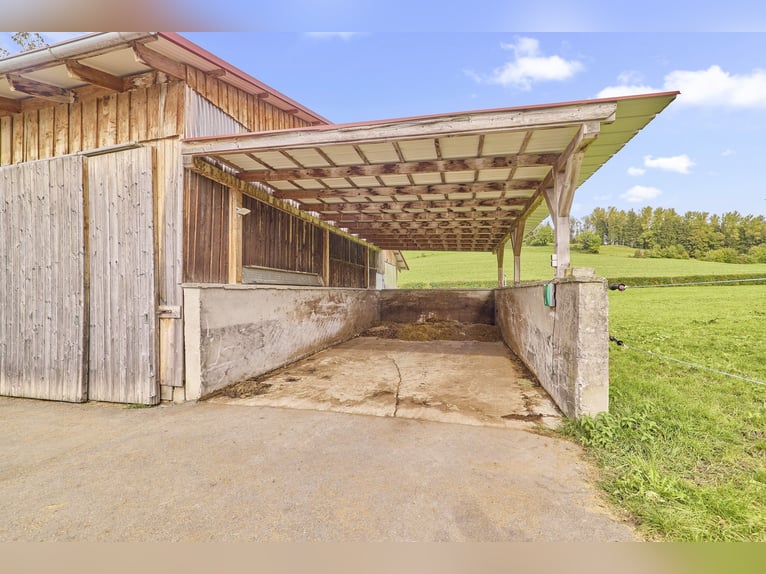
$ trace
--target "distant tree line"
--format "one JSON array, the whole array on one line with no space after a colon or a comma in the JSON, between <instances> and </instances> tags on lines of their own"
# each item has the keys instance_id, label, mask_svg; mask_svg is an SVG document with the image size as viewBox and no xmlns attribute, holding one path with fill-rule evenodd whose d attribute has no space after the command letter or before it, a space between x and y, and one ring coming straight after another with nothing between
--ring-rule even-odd
<instances>
[{"instance_id":1,"label":"distant tree line","mask_svg":"<svg viewBox=\"0 0 766 574\"><path fill-rule=\"evenodd\" d=\"M646 207L637 212L608 207L594 209L591 214L580 219L572 218L571 223L572 242L583 251L596 252L601 245L619 245L635 248L637 257L686 258L732 263L766 263L766 220L765 216L742 215L736 211L725 213L721 215L692 211L680 214L673 209ZM544 224L536 229L527 239L528 245L545 245L553 243L553 231L550 224Z\"/></svg>"}]
</instances>

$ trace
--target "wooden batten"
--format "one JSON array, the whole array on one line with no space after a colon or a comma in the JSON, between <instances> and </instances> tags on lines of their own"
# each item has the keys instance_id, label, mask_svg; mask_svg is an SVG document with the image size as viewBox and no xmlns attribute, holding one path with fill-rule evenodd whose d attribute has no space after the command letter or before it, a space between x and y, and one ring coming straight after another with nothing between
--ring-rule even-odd
<instances>
[{"instance_id":1,"label":"wooden batten","mask_svg":"<svg viewBox=\"0 0 766 574\"><path fill-rule=\"evenodd\" d=\"M334 234L345 237L352 242L367 245L367 243L359 238L347 233L297 208L282 201L238 178L198 158L193 158L185 163L186 168L213 181L220 183L227 187L236 189L243 193L260 201L303 220L313 224L322 229L328 229ZM374 245L371 249L377 249Z\"/></svg>"},{"instance_id":2,"label":"wooden batten","mask_svg":"<svg viewBox=\"0 0 766 574\"><path fill-rule=\"evenodd\" d=\"M13 113L20 113L22 108L20 101L4 97L0 97L0 112Z\"/></svg>"},{"instance_id":3,"label":"wooden batten","mask_svg":"<svg viewBox=\"0 0 766 574\"><path fill-rule=\"evenodd\" d=\"M70 77L117 92L125 91L126 83L124 79L107 73L85 65L75 60L67 60L66 65L67 71Z\"/></svg>"}]
</instances>

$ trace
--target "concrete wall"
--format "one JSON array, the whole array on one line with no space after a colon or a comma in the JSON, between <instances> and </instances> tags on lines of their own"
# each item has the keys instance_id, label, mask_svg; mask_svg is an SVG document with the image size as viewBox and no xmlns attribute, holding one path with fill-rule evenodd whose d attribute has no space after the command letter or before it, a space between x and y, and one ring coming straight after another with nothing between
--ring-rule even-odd
<instances>
[{"instance_id":1,"label":"concrete wall","mask_svg":"<svg viewBox=\"0 0 766 574\"><path fill-rule=\"evenodd\" d=\"M186 379L186 400L194 400L230 384L266 373L332 345L350 339L379 320L378 292L373 290L326 288L199 285L184 287Z\"/></svg>"},{"instance_id":2,"label":"concrete wall","mask_svg":"<svg viewBox=\"0 0 766 574\"><path fill-rule=\"evenodd\" d=\"M548 308L543 303L543 283L529 284L495 290L496 320L505 342L536 376L542 385L566 415L577 418L585 414L593 415L608 410L608 302L604 280L591 279L564 279L556 281L556 308Z\"/></svg>"},{"instance_id":3,"label":"concrete wall","mask_svg":"<svg viewBox=\"0 0 766 574\"><path fill-rule=\"evenodd\" d=\"M495 324L495 298L492 290L454 290L450 289L438 290L397 289L380 291L380 317L382 321L405 322L421 322L429 319L446 320L453 320L465 323Z\"/></svg>"}]
</instances>

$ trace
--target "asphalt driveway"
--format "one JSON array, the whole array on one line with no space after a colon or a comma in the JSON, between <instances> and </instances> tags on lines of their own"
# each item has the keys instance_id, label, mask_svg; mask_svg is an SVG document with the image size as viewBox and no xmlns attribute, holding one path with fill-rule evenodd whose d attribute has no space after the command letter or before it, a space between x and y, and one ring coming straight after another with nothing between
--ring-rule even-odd
<instances>
[{"instance_id":1,"label":"asphalt driveway","mask_svg":"<svg viewBox=\"0 0 766 574\"><path fill-rule=\"evenodd\" d=\"M515 428L502 428L322 411L207 403L172 405L138 409L103 403L70 404L0 397L0 541L616 541L633 540L632 528L609 514L592 484L580 447L565 440Z\"/></svg>"}]
</instances>

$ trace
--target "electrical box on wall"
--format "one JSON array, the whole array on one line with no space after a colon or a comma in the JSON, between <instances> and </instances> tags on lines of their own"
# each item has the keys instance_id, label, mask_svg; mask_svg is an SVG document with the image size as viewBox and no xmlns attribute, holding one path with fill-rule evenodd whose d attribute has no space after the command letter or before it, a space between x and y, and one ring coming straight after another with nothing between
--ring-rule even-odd
<instances>
[{"instance_id":1,"label":"electrical box on wall","mask_svg":"<svg viewBox=\"0 0 766 574\"><path fill-rule=\"evenodd\" d=\"M548 307L555 307L555 284L550 283L545 285L544 286L544 290L543 294L544 300L544 305Z\"/></svg>"},{"instance_id":2,"label":"electrical box on wall","mask_svg":"<svg viewBox=\"0 0 766 574\"><path fill-rule=\"evenodd\" d=\"M551 267L557 267L557 255L555 254L551 254Z\"/></svg>"}]
</instances>

